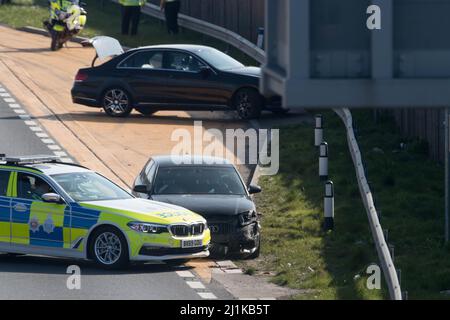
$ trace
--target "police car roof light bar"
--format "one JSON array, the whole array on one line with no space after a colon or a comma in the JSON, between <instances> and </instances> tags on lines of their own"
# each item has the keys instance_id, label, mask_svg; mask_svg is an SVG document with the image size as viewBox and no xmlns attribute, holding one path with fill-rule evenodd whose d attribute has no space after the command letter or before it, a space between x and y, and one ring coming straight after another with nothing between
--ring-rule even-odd
<instances>
[{"instance_id":1,"label":"police car roof light bar","mask_svg":"<svg viewBox=\"0 0 450 320\"><path fill-rule=\"evenodd\" d=\"M57 162L60 158L59 156L47 155L22 156L8 156L0 155L0 159L7 162L9 164L21 165L22 164L35 164L42 163Z\"/></svg>"}]
</instances>

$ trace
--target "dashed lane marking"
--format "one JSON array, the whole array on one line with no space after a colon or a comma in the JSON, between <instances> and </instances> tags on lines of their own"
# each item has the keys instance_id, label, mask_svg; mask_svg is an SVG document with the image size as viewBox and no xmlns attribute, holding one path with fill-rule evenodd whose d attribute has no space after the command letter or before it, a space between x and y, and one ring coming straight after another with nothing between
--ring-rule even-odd
<instances>
[{"instance_id":1,"label":"dashed lane marking","mask_svg":"<svg viewBox=\"0 0 450 320\"><path fill-rule=\"evenodd\" d=\"M62 149L54 140L49 138L48 134L44 132L42 128L39 125L22 107L11 95L4 87L0 85L0 96L8 105L28 127L36 136L40 138L43 143L57 156L59 156L62 162L70 163L74 163L73 159L65 152Z\"/></svg>"},{"instance_id":2,"label":"dashed lane marking","mask_svg":"<svg viewBox=\"0 0 450 320\"><path fill-rule=\"evenodd\" d=\"M209 300L213 300L218 299L213 293L207 292L198 292L198 295L203 299Z\"/></svg>"},{"instance_id":3,"label":"dashed lane marking","mask_svg":"<svg viewBox=\"0 0 450 320\"><path fill-rule=\"evenodd\" d=\"M183 278L195 278L195 275L189 271L176 271L177 275L178 275Z\"/></svg>"},{"instance_id":4,"label":"dashed lane marking","mask_svg":"<svg viewBox=\"0 0 450 320\"><path fill-rule=\"evenodd\" d=\"M193 289L206 289L204 285L199 281L186 281L187 285Z\"/></svg>"}]
</instances>

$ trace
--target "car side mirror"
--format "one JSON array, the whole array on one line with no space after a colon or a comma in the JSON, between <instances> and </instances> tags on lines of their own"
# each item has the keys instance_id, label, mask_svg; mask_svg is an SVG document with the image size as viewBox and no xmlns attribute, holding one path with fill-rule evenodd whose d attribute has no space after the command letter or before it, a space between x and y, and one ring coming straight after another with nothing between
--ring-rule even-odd
<instances>
[{"instance_id":1,"label":"car side mirror","mask_svg":"<svg viewBox=\"0 0 450 320\"><path fill-rule=\"evenodd\" d=\"M135 187L134 185L133 191L137 193L148 194L149 192L148 187L145 185L136 185Z\"/></svg>"},{"instance_id":2,"label":"car side mirror","mask_svg":"<svg viewBox=\"0 0 450 320\"><path fill-rule=\"evenodd\" d=\"M44 202L49 203L59 204L63 203L62 197L59 195L55 193L45 193L47 194L43 194L41 197Z\"/></svg>"},{"instance_id":3,"label":"car side mirror","mask_svg":"<svg viewBox=\"0 0 450 320\"><path fill-rule=\"evenodd\" d=\"M251 184L248 188L248 192L251 194L257 194L262 192L262 188L258 186L252 185Z\"/></svg>"}]
</instances>

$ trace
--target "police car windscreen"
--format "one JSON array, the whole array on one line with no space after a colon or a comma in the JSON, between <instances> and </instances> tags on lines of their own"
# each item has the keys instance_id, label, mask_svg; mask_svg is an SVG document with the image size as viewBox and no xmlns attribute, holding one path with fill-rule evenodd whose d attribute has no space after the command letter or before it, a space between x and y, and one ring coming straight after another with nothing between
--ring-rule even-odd
<instances>
[{"instance_id":1,"label":"police car windscreen","mask_svg":"<svg viewBox=\"0 0 450 320\"><path fill-rule=\"evenodd\" d=\"M93 172L84 172L80 173L72 173L52 175L52 177L74 201L78 202L93 201L101 201L114 200L129 199L133 197L122 189L107 179Z\"/></svg>"}]
</instances>

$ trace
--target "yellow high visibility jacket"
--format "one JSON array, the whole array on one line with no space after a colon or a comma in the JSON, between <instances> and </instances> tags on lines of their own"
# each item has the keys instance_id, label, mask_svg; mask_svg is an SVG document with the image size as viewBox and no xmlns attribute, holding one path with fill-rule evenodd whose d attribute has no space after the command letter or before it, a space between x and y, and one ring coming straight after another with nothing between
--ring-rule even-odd
<instances>
[{"instance_id":1,"label":"yellow high visibility jacket","mask_svg":"<svg viewBox=\"0 0 450 320\"><path fill-rule=\"evenodd\" d=\"M51 18L53 19L57 19L60 12L62 11L66 11L68 7L70 7L74 2L75 1L65 0L50 0L50 4Z\"/></svg>"},{"instance_id":2,"label":"yellow high visibility jacket","mask_svg":"<svg viewBox=\"0 0 450 320\"><path fill-rule=\"evenodd\" d=\"M119 3L124 6L140 6L144 5L147 1L148 0L119 0Z\"/></svg>"}]
</instances>

